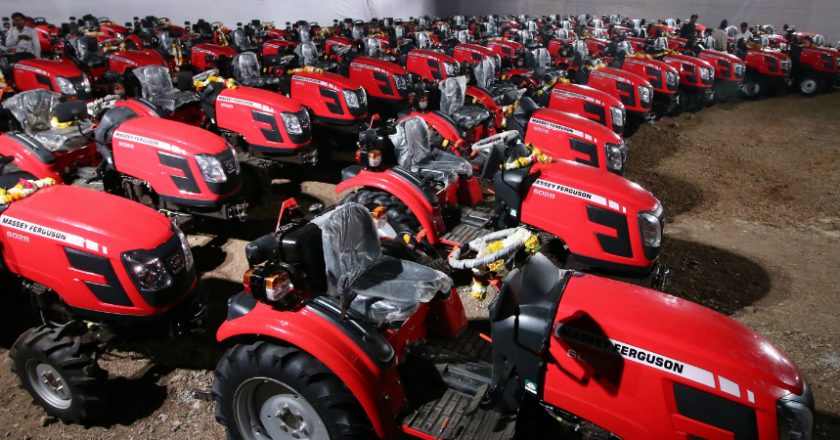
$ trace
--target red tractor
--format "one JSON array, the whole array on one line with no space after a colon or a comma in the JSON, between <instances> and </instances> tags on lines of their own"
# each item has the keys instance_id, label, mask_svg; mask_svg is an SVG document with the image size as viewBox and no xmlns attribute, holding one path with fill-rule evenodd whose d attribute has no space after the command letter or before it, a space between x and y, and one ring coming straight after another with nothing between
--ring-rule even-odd
<instances>
[{"instance_id":1,"label":"red tractor","mask_svg":"<svg viewBox=\"0 0 840 440\"><path fill-rule=\"evenodd\" d=\"M626 55L621 63L621 69L635 74L649 81L653 89L654 99L651 111L659 117L674 114L679 111L681 97L679 92L681 84L680 69L664 61L654 59L643 54L635 55L628 42L626 46Z\"/></svg>"},{"instance_id":2,"label":"red tractor","mask_svg":"<svg viewBox=\"0 0 840 440\"><path fill-rule=\"evenodd\" d=\"M421 118L407 118L397 124L396 133L388 136L367 135L360 140L361 166L353 165L342 171L343 180L336 188L337 193L355 190L344 197L343 202L358 202L372 209L383 206L389 209L389 222L399 234L414 237L424 246L460 246L471 236L493 229L525 225L557 239L557 256L587 267L613 271L661 286L667 279L668 269L657 262L664 219L663 207L655 197L635 183L592 166L536 154L520 142L518 131L509 131L491 136L473 144L470 149L479 156L481 176L473 176L473 165L465 159L431 145L429 128ZM495 192L495 201L485 203L478 177L491 181ZM387 152L395 152L397 166L391 166L380 158ZM365 161L371 157L380 157L377 161Z\"/></svg>"},{"instance_id":3,"label":"red tractor","mask_svg":"<svg viewBox=\"0 0 840 440\"><path fill-rule=\"evenodd\" d=\"M109 405L108 373L96 362L101 354L125 338L161 338L187 329L191 320L201 317L192 295L198 282L192 254L185 235L165 217L146 207L120 197L73 186L56 185L49 179L35 180L32 175L16 169L10 156L0 157L0 271L8 308L15 303L32 305L32 318L41 321L41 325L29 329L19 336L10 351L12 370L19 378L23 387L48 414L67 422L91 422Z\"/></svg>"},{"instance_id":4,"label":"red tractor","mask_svg":"<svg viewBox=\"0 0 840 440\"><path fill-rule=\"evenodd\" d=\"M679 90L680 96L680 103L683 109L689 111L698 111L715 101L714 91L715 69L709 62L693 56L671 52L664 55L662 60L680 70Z\"/></svg>"},{"instance_id":5,"label":"red tractor","mask_svg":"<svg viewBox=\"0 0 840 440\"><path fill-rule=\"evenodd\" d=\"M89 78L73 61L66 59L55 60L37 59L24 59L12 64L12 75L11 79L15 89L20 92L29 90L42 89L60 93L64 98L86 100L90 99L92 90Z\"/></svg>"},{"instance_id":6,"label":"red tractor","mask_svg":"<svg viewBox=\"0 0 840 440\"><path fill-rule=\"evenodd\" d=\"M831 90L840 80L840 53L837 48L824 47L825 39L822 35L794 32L788 53L791 57L793 64L791 75L795 89L805 96L813 96L822 91Z\"/></svg>"},{"instance_id":7,"label":"red tractor","mask_svg":"<svg viewBox=\"0 0 840 440\"><path fill-rule=\"evenodd\" d=\"M511 130L517 130L524 139L524 142L537 148L543 153L557 159L563 159L587 165L621 175L627 158L627 146L623 139L611 129L577 114L552 109L540 108L530 98L523 98L508 118L505 126Z\"/></svg>"},{"instance_id":8,"label":"red tractor","mask_svg":"<svg viewBox=\"0 0 840 440\"><path fill-rule=\"evenodd\" d=\"M745 62L736 56L725 52L709 49L705 49L699 53L698 57L712 65L715 71L714 94L716 100L725 101L733 100L738 97L740 91L743 87L743 82L746 71L746 66Z\"/></svg>"},{"instance_id":9,"label":"red tractor","mask_svg":"<svg viewBox=\"0 0 840 440\"><path fill-rule=\"evenodd\" d=\"M765 96L772 96L787 87L792 69L792 64L790 56L780 51L766 48L750 43L743 55L747 68L745 75L743 92L746 97L754 99Z\"/></svg>"},{"instance_id":10,"label":"red tractor","mask_svg":"<svg viewBox=\"0 0 840 440\"><path fill-rule=\"evenodd\" d=\"M251 87L238 86L235 81L218 77L215 70L207 71L194 77L195 85L201 92L181 91L174 87L166 69L161 66L148 66L137 70L135 74L141 81L144 98L121 101L116 105L130 107L136 114L157 117L166 117L211 129L225 136L249 155L262 158L287 162L313 164L317 162L318 154L316 147L312 142L312 131L308 111L295 101L280 94Z\"/></svg>"},{"instance_id":11,"label":"red tractor","mask_svg":"<svg viewBox=\"0 0 840 440\"><path fill-rule=\"evenodd\" d=\"M17 166L25 171L50 177L58 181L86 186L101 180L100 188L110 193L124 196L167 213L174 217L191 214L241 220L245 220L247 204L240 200L241 183L239 162L233 150L222 138L204 130L181 123L157 118L141 117L128 107L117 107L106 112L93 133L87 106L82 102L59 103L59 95L47 91L37 90L18 94L2 104L14 115L23 130L10 132L0 136L0 154L13 158Z\"/></svg>"},{"instance_id":12,"label":"red tractor","mask_svg":"<svg viewBox=\"0 0 840 440\"><path fill-rule=\"evenodd\" d=\"M277 230L246 246L249 268L244 278L245 291L230 299L227 318L217 332L217 339L231 347L217 364L213 386L217 420L226 426L230 438L383 438L460 439L565 438L681 439L692 438L809 438L813 429L814 399L793 361L763 338L733 320L696 304L652 290L558 268L534 249L534 239L524 230L508 230L470 242L468 251L449 257L452 267L486 270L491 266L511 268L506 276L493 274L500 292L489 308L489 335L468 325L464 308L450 277L421 265L397 242L380 242L380 230L365 207L348 203L309 220L296 219L280 224Z\"/></svg>"},{"instance_id":13,"label":"red tractor","mask_svg":"<svg viewBox=\"0 0 840 440\"><path fill-rule=\"evenodd\" d=\"M619 99L612 95L591 87L572 83L566 80L556 82L550 90L546 107L576 114L599 123L619 134L624 132L626 113L625 107Z\"/></svg>"}]
</instances>

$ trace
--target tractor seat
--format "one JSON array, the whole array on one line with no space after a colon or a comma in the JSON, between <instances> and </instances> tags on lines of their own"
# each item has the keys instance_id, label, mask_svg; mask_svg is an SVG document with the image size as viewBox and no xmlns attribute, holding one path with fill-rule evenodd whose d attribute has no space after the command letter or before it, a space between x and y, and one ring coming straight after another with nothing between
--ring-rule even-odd
<instances>
[{"instance_id":1,"label":"tractor seat","mask_svg":"<svg viewBox=\"0 0 840 440\"><path fill-rule=\"evenodd\" d=\"M369 211L360 204L350 203L338 207L312 220L321 230L327 283L327 292L330 296L343 298L350 294L352 298L349 307L377 325L401 323L411 317L422 303L427 303L440 292L448 292L452 286L452 280L443 273L417 263L382 255L379 236Z\"/></svg>"},{"instance_id":2,"label":"tractor seat","mask_svg":"<svg viewBox=\"0 0 840 440\"><path fill-rule=\"evenodd\" d=\"M79 126L73 125L62 128L53 128L32 134L33 137L40 141L43 146L52 152L70 152L75 151L90 145L92 141L93 125L90 121L81 122L81 134ZM85 134L90 134L91 138L86 137Z\"/></svg>"},{"instance_id":3,"label":"tractor seat","mask_svg":"<svg viewBox=\"0 0 840 440\"><path fill-rule=\"evenodd\" d=\"M494 83L489 91L494 100L497 104L502 106L511 105L518 99L518 95L519 89L514 84L508 83Z\"/></svg>"},{"instance_id":4,"label":"tractor seat","mask_svg":"<svg viewBox=\"0 0 840 440\"><path fill-rule=\"evenodd\" d=\"M445 185L453 182L460 176L470 177L472 173L472 166L468 161L447 151L430 147L430 133L427 125L421 117L417 116L404 119L397 124L395 133L389 136L398 158L399 166L421 176Z\"/></svg>"},{"instance_id":5,"label":"tractor seat","mask_svg":"<svg viewBox=\"0 0 840 440\"><path fill-rule=\"evenodd\" d=\"M466 105L448 114L454 120L455 120L459 127L465 130L471 130L487 120L490 116L490 114L484 107L473 105Z\"/></svg>"},{"instance_id":6,"label":"tractor seat","mask_svg":"<svg viewBox=\"0 0 840 440\"><path fill-rule=\"evenodd\" d=\"M519 100L519 105L514 111L512 116L520 126L525 127L527 126L528 122L535 111L537 111L540 107L530 98L526 97Z\"/></svg>"},{"instance_id":7,"label":"tractor seat","mask_svg":"<svg viewBox=\"0 0 840 440\"><path fill-rule=\"evenodd\" d=\"M170 113L184 105L189 103L198 101L198 98L194 92L190 91L181 91L175 88L168 70L166 67L157 65L151 65L138 68L133 71L135 75L141 83L142 93L142 97L150 101L159 107Z\"/></svg>"}]
</instances>

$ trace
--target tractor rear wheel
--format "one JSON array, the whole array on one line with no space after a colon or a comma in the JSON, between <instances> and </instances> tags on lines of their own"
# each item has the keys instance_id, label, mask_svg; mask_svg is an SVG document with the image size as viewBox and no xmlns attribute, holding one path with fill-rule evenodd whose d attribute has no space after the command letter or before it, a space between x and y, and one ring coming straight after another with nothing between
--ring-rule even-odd
<instances>
[{"instance_id":1,"label":"tractor rear wheel","mask_svg":"<svg viewBox=\"0 0 840 440\"><path fill-rule=\"evenodd\" d=\"M395 196L384 191L366 188L362 188L345 196L340 203L358 203L372 210L378 207L384 207L387 211L388 224L395 230L398 235L407 234L414 236L420 231L421 227L419 221L407 206Z\"/></svg>"},{"instance_id":2,"label":"tractor rear wheel","mask_svg":"<svg viewBox=\"0 0 840 440\"><path fill-rule=\"evenodd\" d=\"M212 391L216 404L216 419L227 427L229 438L254 440L269 439L275 440L280 439L345 440L375 438L374 432L361 406L353 395L337 376L318 360L297 348L280 346L263 341L248 345L239 344L227 351L217 365Z\"/></svg>"},{"instance_id":3,"label":"tractor rear wheel","mask_svg":"<svg viewBox=\"0 0 840 440\"><path fill-rule=\"evenodd\" d=\"M26 331L19 337L10 350L13 372L19 376L23 388L29 392L35 402L44 408L48 414L64 421L78 423L92 420L102 412L107 402L107 372L99 367L96 361L97 348L93 342L84 342L81 337L84 332L75 321L58 327L43 325Z\"/></svg>"}]
</instances>

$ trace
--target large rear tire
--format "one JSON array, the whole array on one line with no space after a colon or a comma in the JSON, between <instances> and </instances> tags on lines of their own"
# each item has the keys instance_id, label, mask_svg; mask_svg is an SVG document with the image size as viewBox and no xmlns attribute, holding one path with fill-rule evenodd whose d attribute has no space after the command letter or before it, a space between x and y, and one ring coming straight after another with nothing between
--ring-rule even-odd
<instances>
[{"instance_id":1,"label":"large rear tire","mask_svg":"<svg viewBox=\"0 0 840 440\"><path fill-rule=\"evenodd\" d=\"M75 322L58 327L54 327L43 325L26 331L19 337L10 350L13 372L19 376L23 388L29 392L35 402L44 408L48 414L67 422L79 423L95 419L105 408L107 401L107 372L96 365L96 344L83 342Z\"/></svg>"},{"instance_id":2,"label":"large rear tire","mask_svg":"<svg viewBox=\"0 0 840 440\"><path fill-rule=\"evenodd\" d=\"M229 438L250 440L279 439L345 440L374 438L375 434L360 404L338 377L319 361L310 355L296 348L284 347L261 341L249 345L239 344L227 351L217 365L212 391L216 404L216 419L227 427Z\"/></svg>"},{"instance_id":3,"label":"large rear tire","mask_svg":"<svg viewBox=\"0 0 840 440\"><path fill-rule=\"evenodd\" d=\"M389 225L396 231L398 235L407 234L414 236L420 231L421 227L419 221L407 206L401 201L393 195L383 191L374 189L362 188L345 196L340 203L358 203L372 210L380 206L386 208L388 221Z\"/></svg>"}]
</instances>

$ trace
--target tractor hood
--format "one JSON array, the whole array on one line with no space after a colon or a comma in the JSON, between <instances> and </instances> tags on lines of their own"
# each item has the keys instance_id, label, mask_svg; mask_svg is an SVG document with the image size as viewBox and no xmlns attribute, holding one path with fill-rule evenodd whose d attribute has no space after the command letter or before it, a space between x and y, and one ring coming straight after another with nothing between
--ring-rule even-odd
<instances>
[{"instance_id":1,"label":"tractor hood","mask_svg":"<svg viewBox=\"0 0 840 440\"><path fill-rule=\"evenodd\" d=\"M630 395L630 388L645 388L656 375L662 378L652 382L661 385L661 379L681 383L706 393L713 394L750 406L764 407L775 413L775 400L788 393L803 394L804 383L793 361L760 335L734 320L700 305L658 291L590 275L575 274L570 278L559 305L553 330L552 352L556 357L571 348L577 350L584 358L588 355L600 360L589 365L619 369L617 379Z\"/></svg>"},{"instance_id":2,"label":"tractor hood","mask_svg":"<svg viewBox=\"0 0 840 440\"><path fill-rule=\"evenodd\" d=\"M233 58L237 54L236 50L229 46L223 46L214 44L206 43L202 43L194 46L190 49L194 52L205 55L212 55L217 57L224 56L229 58Z\"/></svg>"},{"instance_id":3,"label":"tractor hood","mask_svg":"<svg viewBox=\"0 0 840 440\"><path fill-rule=\"evenodd\" d=\"M541 108L534 112L529 123L529 130L533 123L535 128L539 127L544 132L560 132L568 134L570 136L600 145L604 143L618 144L622 143L622 138L612 130L601 124L576 114L553 109Z\"/></svg>"},{"instance_id":4,"label":"tractor hood","mask_svg":"<svg viewBox=\"0 0 840 440\"><path fill-rule=\"evenodd\" d=\"M679 70L670 64L666 62L658 60L645 57L628 57L625 59L625 63L635 63L655 67L665 72L670 71L675 73L679 73Z\"/></svg>"},{"instance_id":5,"label":"tractor hood","mask_svg":"<svg viewBox=\"0 0 840 440\"><path fill-rule=\"evenodd\" d=\"M590 102L600 107L624 107L619 99L612 95L600 90L585 85L581 85L569 82L570 83L557 82L552 89L552 93L567 98L571 98ZM564 110L562 107L557 109Z\"/></svg>"},{"instance_id":6,"label":"tractor hood","mask_svg":"<svg viewBox=\"0 0 840 440\"><path fill-rule=\"evenodd\" d=\"M77 248L103 255L115 255L130 250L155 248L171 238L173 234L171 222L156 211L130 200L105 193L66 185L58 185L39 190L27 198L13 202L0 216L0 225L10 231L49 238Z\"/></svg>"},{"instance_id":7,"label":"tractor hood","mask_svg":"<svg viewBox=\"0 0 840 440\"><path fill-rule=\"evenodd\" d=\"M406 69L395 63L375 58L367 57L358 57L353 59L351 65L351 69L357 66L380 71L384 73L396 75L406 75L407 73Z\"/></svg>"},{"instance_id":8,"label":"tractor hood","mask_svg":"<svg viewBox=\"0 0 840 440\"><path fill-rule=\"evenodd\" d=\"M220 137L210 132L194 126L179 122L160 118L141 117L131 119L121 124L114 133L113 138L114 147L120 146L126 148L148 147L155 148L162 152L166 152L181 156L204 154L211 155L220 154L228 149L227 143Z\"/></svg>"},{"instance_id":9,"label":"tractor hood","mask_svg":"<svg viewBox=\"0 0 840 440\"><path fill-rule=\"evenodd\" d=\"M218 95L217 102L223 106L227 102L233 104L237 104L246 106L258 111L270 113L275 115L281 112L289 112L296 113L302 111L302 106L297 102L283 95L267 90L250 87L241 86L231 89L225 89Z\"/></svg>"},{"instance_id":10,"label":"tractor hood","mask_svg":"<svg viewBox=\"0 0 840 440\"><path fill-rule=\"evenodd\" d=\"M594 167L566 160L556 160L550 163L534 165L540 171L539 180L560 184L573 189L588 193L580 196L599 200L603 199L633 211L655 211L660 204L658 200L650 192L639 185L623 177L610 173L606 173L602 170Z\"/></svg>"},{"instance_id":11,"label":"tractor hood","mask_svg":"<svg viewBox=\"0 0 840 440\"><path fill-rule=\"evenodd\" d=\"M363 87L355 81L340 75L330 72L312 72L302 71L294 74L293 76L293 80L300 80L308 82L314 82L332 89L335 90L357 90Z\"/></svg>"},{"instance_id":12,"label":"tractor hood","mask_svg":"<svg viewBox=\"0 0 840 440\"><path fill-rule=\"evenodd\" d=\"M114 52L110 54L109 58L110 60L124 63L132 67L140 67L148 65L165 65L165 61L161 55L157 52L152 50L145 50L141 51L135 50L123 50L125 51Z\"/></svg>"},{"instance_id":13,"label":"tractor hood","mask_svg":"<svg viewBox=\"0 0 840 440\"><path fill-rule=\"evenodd\" d=\"M36 73L47 76L60 76L69 78L83 76L81 71L71 60L57 60L35 59L28 59L20 61L14 65L14 69L33 71Z\"/></svg>"},{"instance_id":14,"label":"tractor hood","mask_svg":"<svg viewBox=\"0 0 840 440\"><path fill-rule=\"evenodd\" d=\"M712 66L706 61L699 58L687 55L681 54L669 54L664 58L665 62L674 61L686 64L691 64L699 67L703 67L712 68Z\"/></svg>"},{"instance_id":15,"label":"tractor hood","mask_svg":"<svg viewBox=\"0 0 840 440\"><path fill-rule=\"evenodd\" d=\"M651 87L650 82L636 74L622 70L609 67L605 67L597 69L591 71L590 76L604 76L608 78L619 82L631 84L635 86L642 86Z\"/></svg>"}]
</instances>

